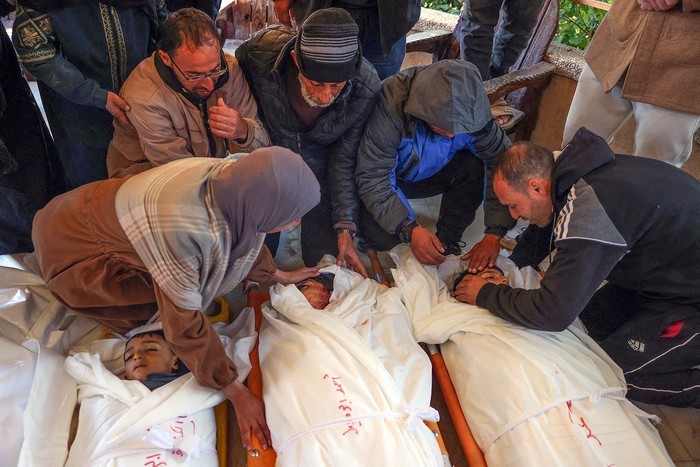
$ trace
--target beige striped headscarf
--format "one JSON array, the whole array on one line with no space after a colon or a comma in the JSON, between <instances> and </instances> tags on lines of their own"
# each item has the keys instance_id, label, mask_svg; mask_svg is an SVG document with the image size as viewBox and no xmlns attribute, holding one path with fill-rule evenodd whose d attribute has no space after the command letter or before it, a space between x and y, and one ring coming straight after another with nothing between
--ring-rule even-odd
<instances>
[{"instance_id":1,"label":"beige striped headscarf","mask_svg":"<svg viewBox=\"0 0 700 467\"><path fill-rule=\"evenodd\" d=\"M311 171L297 154L282 148L266 148L257 150L237 161L233 159L195 158L174 161L131 177L120 188L116 198L116 210L121 226L156 282L178 307L202 310L218 295L228 292L248 273L235 270L237 265L245 264L248 269L252 261L237 261L257 252L260 246L260 234L286 224L308 212L320 199L319 185Z\"/></svg>"}]
</instances>

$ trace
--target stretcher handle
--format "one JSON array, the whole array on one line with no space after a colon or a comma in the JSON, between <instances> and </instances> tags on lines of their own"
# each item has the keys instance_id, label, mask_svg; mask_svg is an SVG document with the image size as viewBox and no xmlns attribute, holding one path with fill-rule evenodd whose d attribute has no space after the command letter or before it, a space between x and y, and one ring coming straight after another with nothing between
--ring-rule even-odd
<instances>
[{"instance_id":1,"label":"stretcher handle","mask_svg":"<svg viewBox=\"0 0 700 467\"><path fill-rule=\"evenodd\" d=\"M262 449L262 444L251 429L251 441L252 447L247 453L247 463L248 467L271 467L275 465L276 459L276 454L273 448L269 447L266 451ZM250 354L251 370L247 379L247 385L250 391L257 397L262 398L263 386L262 375L260 366L258 344L259 346L259 338L255 344ZM258 290L250 290L248 293L248 305L254 308L255 320L255 329L259 334L262 318L261 305L270 298L268 295Z\"/></svg>"},{"instance_id":2,"label":"stretcher handle","mask_svg":"<svg viewBox=\"0 0 700 467\"><path fill-rule=\"evenodd\" d=\"M442 356L434 345L429 345L428 348L431 362L449 412L461 445L470 467L485 467L487 466L484 456L476 442L472 434L460 405L457 394Z\"/></svg>"}]
</instances>

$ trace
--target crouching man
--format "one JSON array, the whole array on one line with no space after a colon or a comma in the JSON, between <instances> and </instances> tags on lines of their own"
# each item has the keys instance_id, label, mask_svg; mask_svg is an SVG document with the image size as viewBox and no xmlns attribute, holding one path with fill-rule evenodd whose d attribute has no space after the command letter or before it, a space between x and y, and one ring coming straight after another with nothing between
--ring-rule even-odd
<instances>
[{"instance_id":1,"label":"crouching man","mask_svg":"<svg viewBox=\"0 0 700 467\"><path fill-rule=\"evenodd\" d=\"M494 191L514 217L529 220L530 224L510 257L518 267L536 266L556 247L556 253L538 289L526 290L491 284L476 276L466 276L457 288L457 299L487 308L500 317L529 328L548 331L562 331L579 316L589 333L624 371L631 399L655 404L700 407L700 221L700 181L666 163L641 157L615 155L603 139L585 129L580 129L556 161L550 151L530 143L518 143L500 157L494 181Z\"/></svg>"}]
</instances>

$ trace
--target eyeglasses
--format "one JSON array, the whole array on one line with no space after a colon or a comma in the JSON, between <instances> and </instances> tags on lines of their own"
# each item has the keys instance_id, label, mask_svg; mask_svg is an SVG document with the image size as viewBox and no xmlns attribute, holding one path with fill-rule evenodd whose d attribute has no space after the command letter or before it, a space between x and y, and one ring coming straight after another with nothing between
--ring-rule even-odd
<instances>
[{"instance_id":1,"label":"eyeglasses","mask_svg":"<svg viewBox=\"0 0 700 467\"><path fill-rule=\"evenodd\" d=\"M168 56L175 67L181 74L186 81L200 81L210 77L213 79L220 77L228 72L222 52L221 57L222 61L221 63L222 69L217 70L204 74L189 74L184 72L176 63L169 53Z\"/></svg>"}]
</instances>

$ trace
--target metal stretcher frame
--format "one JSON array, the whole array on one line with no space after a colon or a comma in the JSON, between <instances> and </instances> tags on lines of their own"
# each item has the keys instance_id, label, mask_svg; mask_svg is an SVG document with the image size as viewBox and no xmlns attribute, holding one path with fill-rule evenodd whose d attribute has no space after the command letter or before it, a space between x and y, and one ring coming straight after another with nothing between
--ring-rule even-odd
<instances>
[{"instance_id":1,"label":"metal stretcher frame","mask_svg":"<svg viewBox=\"0 0 700 467\"><path fill-rule=\"evenodd\" d=\"M275 465L276 459L276 453L272 447L264 451L260 442L251 430L252 447L247 453L247 465L250 467L270 467ZM247 386L253 394L262 399L262 390L263 384L259 358L258 343L257 341L250 354L250 361L252 367L247 379ZM248 292L248 305L254 309L255 317L255 328L259 336L262 319L261 305L269 299L269 295L257 290L252 290ZM444 458L449 459L444 442L437 423L425 421L425 423L435 435L442 454ZM470 463L470 467L473 465L480 465Z\"/></svg>"}]
</instances>

